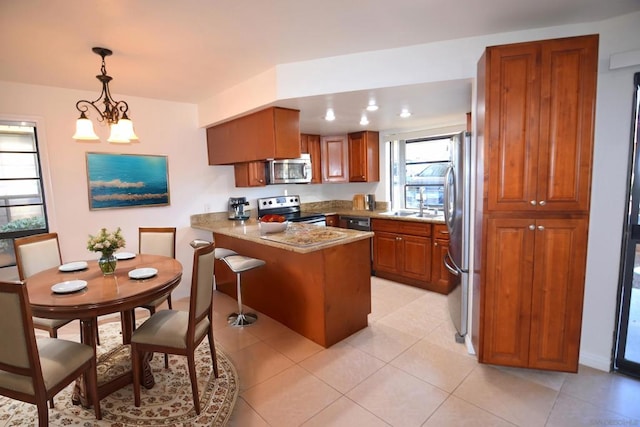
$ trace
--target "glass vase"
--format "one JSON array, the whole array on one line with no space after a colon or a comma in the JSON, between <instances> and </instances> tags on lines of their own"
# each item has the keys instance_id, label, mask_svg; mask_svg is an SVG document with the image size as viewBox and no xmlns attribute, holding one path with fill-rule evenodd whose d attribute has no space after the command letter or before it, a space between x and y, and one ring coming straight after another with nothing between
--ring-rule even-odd
<instances>
[{"instance_id":1,"label":"glass vase","mask_svg":"<svg viewBox=\"0 0 640 427\"><path fill-rule=\"evenodd\" d=\"M98 261L99 266L104 275L113 275L115 272L117 263L117 259L114 254L103 254Z\"/></svg>"}]
</instances>

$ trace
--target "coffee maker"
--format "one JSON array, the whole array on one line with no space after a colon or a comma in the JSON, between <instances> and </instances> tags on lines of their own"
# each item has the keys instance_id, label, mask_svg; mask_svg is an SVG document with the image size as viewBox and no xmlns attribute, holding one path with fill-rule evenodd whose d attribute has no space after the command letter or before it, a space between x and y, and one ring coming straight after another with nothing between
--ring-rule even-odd
<instances>
[{"instance_id":1,"label":"coffee maker","mask_svg":"<svg viewBox=\"0 0 640 427\"><path fill-rule=\"evenodd\" d=\"M249 205L249 203L246 199L246 197L233 197L229 199L228 218L231 220L245 220L250 217L250 213L246 212L245 211L244 207Z\"/></svg>"}]
</instances>

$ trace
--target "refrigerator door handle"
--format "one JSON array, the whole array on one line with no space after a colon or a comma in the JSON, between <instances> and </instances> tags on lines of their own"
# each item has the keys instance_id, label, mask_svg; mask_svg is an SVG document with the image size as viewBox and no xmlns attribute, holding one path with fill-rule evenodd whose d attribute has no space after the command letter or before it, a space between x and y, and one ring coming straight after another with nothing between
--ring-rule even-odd
<instances>
[{"instance_id":1,"label":"refrigerator door handle","mask_svg":"<svg viewBox=\"0 0 640 427\"><path fill-rule=\"evenodd\" d=\"M455 179L454 174L454 169L452 165L449 165L446 171L444 181L444 216L445 222L450 233L452 233L453 229L454 219L456 207L455 208L456 192L455 184L453 180Z\"/></svg>"},{"instance_id":2,"label":"refrigerator door handle","mask_svg":"<svg viewBox=\"0 0 640 427\"><path fill-rule=\"evenodd\" d=\"M462 271L457 267L451 258L449 252L448 254L448 251L443 260L443 262L446 268L453 274L457 276L459 276ZM452 265L448 262L450 261L453 265Z\"/></svg>"}]
</instances>

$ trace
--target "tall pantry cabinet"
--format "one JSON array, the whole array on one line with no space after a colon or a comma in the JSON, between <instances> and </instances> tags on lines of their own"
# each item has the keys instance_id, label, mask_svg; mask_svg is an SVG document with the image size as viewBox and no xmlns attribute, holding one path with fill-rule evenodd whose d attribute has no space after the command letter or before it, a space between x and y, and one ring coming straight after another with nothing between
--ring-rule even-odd
<instances>
[{"instance_id":1,"label":"tall pantry cabinet","mask_svg":"<svg viewBox=\"0 0 640 427\"><path fill-rule=\"evenodd\" d=\"M581 329L589 213L597 68L598 35L585 36L488 47L478 63L478 100L475 231L475 257L472 340L481 363L573 372L577 372Z\"/></svg>"}]
</instances>

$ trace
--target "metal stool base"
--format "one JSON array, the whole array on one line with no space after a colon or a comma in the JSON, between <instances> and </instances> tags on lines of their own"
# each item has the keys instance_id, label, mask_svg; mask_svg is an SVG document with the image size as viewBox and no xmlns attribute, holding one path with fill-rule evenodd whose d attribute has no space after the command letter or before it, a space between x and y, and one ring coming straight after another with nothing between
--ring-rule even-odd
<instances>
[{"instance_id":1,"label":"metal stool base","mask_svg":"<svg viewBox=\"0 0 640 427\"><path fill-rule=\"evenodd\" d=\"M228 316L228 322L230 326L239 327L248 326L256 322L258 317L255 313L233 313Z\"/></svg>"}]
</instances>

